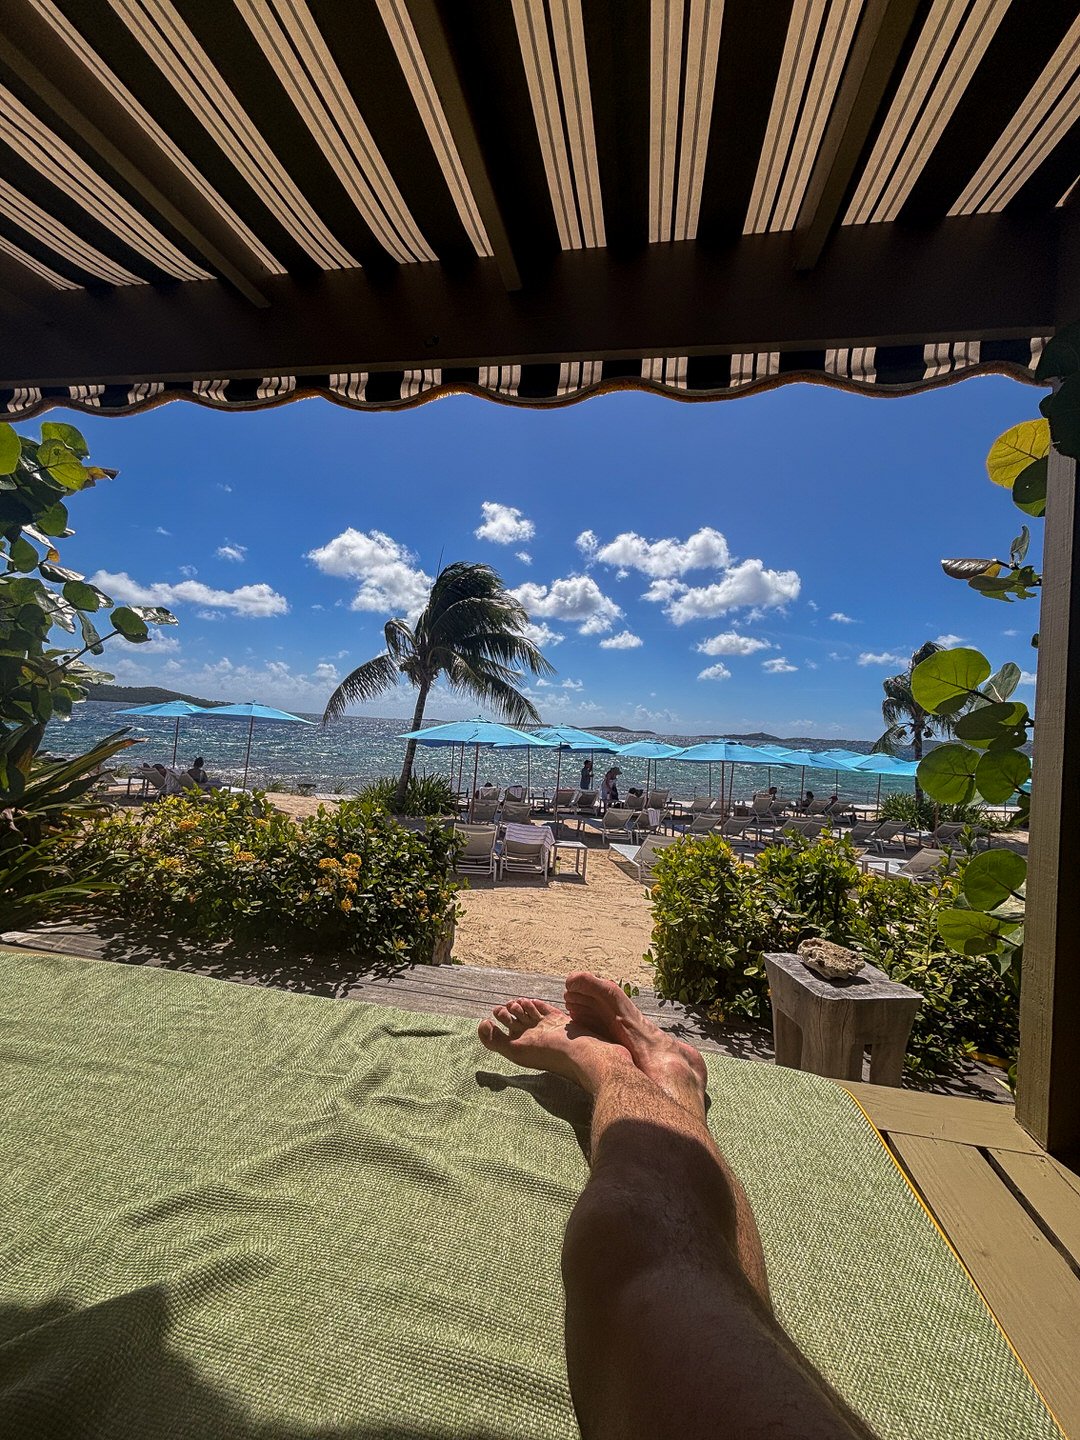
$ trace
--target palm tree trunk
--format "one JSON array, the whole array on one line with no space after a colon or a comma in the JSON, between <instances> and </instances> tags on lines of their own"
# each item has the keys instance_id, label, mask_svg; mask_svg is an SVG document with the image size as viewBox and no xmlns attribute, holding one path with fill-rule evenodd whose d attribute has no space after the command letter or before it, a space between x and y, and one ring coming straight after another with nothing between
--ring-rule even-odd
<instances>
[{"instance_id":1,"label":"palm tree trunk","mask_svg":"<svg viewBox=\"0 0 1080 1440\"><path fill-rule=\"evenodd\" d=\"M405 802L405 796L412 773L417 741L408 740L401 772L394 797L393 807L394 813L400 813ZM424 711L430 687L424 683L419 688L410 730L418 730L423 724Z\"/></svg>"},{"instance_id":2,"label":"palm tree trunk","mask_svg":"<svg viewBox=\"0 0 1080 1440\"><path fill-rule=\"evenodd\" d=\"M923 757L923 730L925 722L925 716L923 712L919 711L915 714L912 726L912 743L913 757L917 764ZM916 779L914 790L916 803L921 804L923 794Z\"/></svg>"}]
</instances>

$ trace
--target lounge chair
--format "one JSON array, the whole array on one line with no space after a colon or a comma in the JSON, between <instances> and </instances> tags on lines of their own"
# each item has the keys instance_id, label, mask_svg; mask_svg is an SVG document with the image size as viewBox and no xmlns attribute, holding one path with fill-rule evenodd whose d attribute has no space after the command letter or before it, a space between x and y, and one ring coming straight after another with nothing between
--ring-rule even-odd
<instances>
[{"instance_id":1,"label":"lounge chair","mask_svg":"<svg viewBox=\"0 0 1080 1440\"><path fill-rule=\"evenodd\" d=\"M496 852L497 828L493 825L467 825L455 824L455 832L463 838L465 845L456 862L455 869L460 874L490 878L494 884L498 876L498 858Z\"/></svg>"},{"instance_id":2,"label":"lounge chair","mask_svg":"<svg viewBox=\"0 0 1080 1440\"><path fill-rule=\"evenodd\" d=\"M654 809L663 813L668 808L671 791L655 789L648 792L643 808Z\"/></svg>"},{"instance_id":3,"label":"lounge chair","mask_svg":"<svg viewBox=\"0 0 1080 1440\"><path fill-rule=\"evenodd\" d=\"M569 809L573 802L575 796L578 792L573 788L558 788L555 792L552 804L556 813L561 810Z\"/></svg>"},{"instance_id":4,"label":"lounge chair","mask_svg":"<svg viewBox=\"0 0 1080 1440\"><path fill-rule=\"evenodd\" d=\"M745 833L751 822L748 818L729 817L721 823L717 824L713 833L718 834L734 847L753 844Z\"/></svg>"},{"instance_id":5,"label":"lounge chair","mask_svg":"<svg viewBox=\"0 0 1080 1440\"><path fill-rule=\"evenodd\" d=\"M907 840L908 828L905 822L886 821L878 824L872 833L868 838L867 843L873 846L878 852L883 854L886 846L903 849L906 853L908 846ZM898 840L897 836L904 837Z\"/></svg>"},{"instance_id":6,"label":"lounge chair","mask_svg":"<svg viewBox=\"0 0 1080 1440\"><path fill-rule=\"evenodd\" d=\"M939 873L947 873L955 867L955 856L950 852L931 847L923 847L905 861L891 862L887 859L863 861L864 871L875 871L896 878L906 878L914 881L927 882L936 878ZM890 868L895 863L896 869Z\"/></svg>"},{"instance_id":7,"label":"lounge chair","mask_svg":"<svg viewBox=\"0 0 1080 1440\"><path fill-rule=\"evenodd\" d=\"M638 878L641 883L647 884L651 882L653 869L658 852L677 841L681 837L654 835L647 836L638 850L635 859L638 872Z\"/></svg>"},{"instance_id":8,"label":"lounge chair","mask_svg":"<svg viewBox=\"0 0 1080 1440\"><path fill-rule=\"evenodd\" d=\"M713 811L717 803L714 797L709 796L695 795L691 802L690 809L690 813L695 816Z\"/></svg>"},{"instance_id":9,"label":"lounge chair","mask_svg":"<svg viewBox=\"0 0 1080 1440\"><path fill-rule=\"evenodd\" d=\"M523 802L513 802L509 800L503 803L500 818L502 824L510 823L521 824L530 823L532 808L530 804Z\"/></svg>"},{"instance_id":10,"label":"lounge chair","mask_svg":"<svg viewBox=\"0 0 1080 1440\"><path fill-rule=\"evenodd\" d=\"M814 819L789 820L773 838L781 844L793 846L802 841L812 842L818 839L826 827L822 821Z\"/></svg>"},{"instance_id":11,"label":"lounge chair","mask_svg":"<svg viewBox=\"0 0 1080 1440\"><path fill-rule=\"evenodd\" d=\"M720 818L715 814L706 813L694 815L688 828L683 831L683 835L700 836L717 832L720 824ZM746 822L740 822L745 826Z\"/></svg>"},{"instance_id":12,"label":"lounge chair","mask_svg":"<svg viewBox=\"0 0 1080 1440\"><path fill-rule=\"evenodd\" d=\"M599 820L600 831L605 847L609 845L613 838L632 841L641 826L642 820L641 813L625 807L610 807Z\"/></svg>"},{"instance_id":13,"label":"lounge chair","mask_svg":"<svg viewBox=\"0 0 1080 1440\"><path fill-rule=\"evenodd\" d=\"M537 839L520 838L520 829L516 827L514 837L508 836L503 842L500 866L500 872L503 877L508 873L535 875L543 878L545 885L549 883L549 856L551 848L548 837L538 826Z\"/></svg>"},{"instance_id":14,"label":"lounge chair","mask_svg":"<svg viewBox=\"0 0 1080 1440\"><path fill-rule=\"evenodd\" d=\"M471 823L487 825L494 822L498 809L497 803L489 801L474 799L471 806L469 819Z\"/></svg>"}]
</instances>

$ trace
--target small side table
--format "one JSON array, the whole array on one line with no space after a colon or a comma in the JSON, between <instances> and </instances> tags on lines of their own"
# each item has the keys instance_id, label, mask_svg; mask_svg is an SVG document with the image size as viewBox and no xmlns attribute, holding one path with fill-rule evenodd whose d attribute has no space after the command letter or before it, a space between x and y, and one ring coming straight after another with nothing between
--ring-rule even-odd
<instances>
[{"instance_id":1,"label":"small side table","mask_svg":"<svg viewBox=\"0 0 1080 1440\"><path fill-rule=\"evenodd\" d=\"M870 1048L870 1083L895 1086L901 1085L904 1058L912 1024L924 997L920 993L892 980L881 970L867 963L852 981L829 981L810 970L796 954L774 954L764 957L772 1001L776 1063L833 1078L857 1081L862 1079L863 1051Z\"/></svg>"},{"instance_id":2,"label":"small side table","mask_svg":"<svg viewBox=\"0 0 1080 1440\"><path fill-rule=\"evenodd\" d=\"M580 874L582 881L586 880L588 848L582 841L555 840L553 857L556 861L560 851L568 851L572 853L575 864L574 875Z\"/></svg>"}]
</instances>

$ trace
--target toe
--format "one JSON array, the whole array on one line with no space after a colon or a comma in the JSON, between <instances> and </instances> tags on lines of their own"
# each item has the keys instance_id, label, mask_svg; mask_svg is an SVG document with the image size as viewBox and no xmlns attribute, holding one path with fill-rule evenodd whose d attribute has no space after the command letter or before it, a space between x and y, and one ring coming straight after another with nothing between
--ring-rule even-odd
<instances>
[{"instance_id":1,"label":"toe","mask_svg":"<svg viewBox=\"0 0 1080 1440\"><path fill-rule=\"evenodd\" d=\"M535 998L529 1001L539 1019L555 1016L556 1017L563 1016L563 1012L557 1007L541 999Z\"/></svg>"},{"instance_id":2,"label":"toe","mask_svg":"<svg viewBox=\"0 0 1080 1440\"><path fill-rule=\"evenodd\" d=\"M495 1020L505 1027L509 1027L514 1021L514 1016L508 1005L502 1005L495 1008L492 1013Z\"/></svg>"},{"instance_id":3,"label":"toe","mask_svg":"<svg viewBox=\"0 0 1080 1440\"><path fill-rule=\"evenodd\" d=\"M488 1049L500 1054L505 1054L505 1049L508 1043L507 1038L495 1023L490 1018L481 1021L478 1027L478 1036L482 1044Z\"/></svg>"}]
</instances>

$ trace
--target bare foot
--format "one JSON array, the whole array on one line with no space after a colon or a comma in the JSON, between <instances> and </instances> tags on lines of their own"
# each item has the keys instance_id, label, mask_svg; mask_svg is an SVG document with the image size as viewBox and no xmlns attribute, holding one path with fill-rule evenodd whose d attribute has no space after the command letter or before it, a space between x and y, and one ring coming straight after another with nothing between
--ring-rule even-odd
<instances>
[{"instance_id":1,"label":"bare foot","mask_svg":"<svg viewBox=\"0 0 1080 1440\"><path fill-rule=\"evenodd\" d=\"M524 1067L552 1072L574 1081L591 1094L595 1094L604 1076L615 1066L634 1067L628 1049L598 1034L556 1007L542 1000L521 998L495 1008L491 1018L481 1021L477 1031L484 1047Z\"/></svg>"},{"instance_id":2,"label":"bare foot","mask_svg":"<svg viewBox=\"0 0 1080 1440\"><path fill-rule=\"evenodd\" d=\"M616 983L587 972L579 972L567 976L565 1002L572 1018L591 1031L627 1049L637 1068L697 1118L704 1121L707 1072L703 1058L694 1047L666 1034L644 1016Z\"/></svg>"}]
</instances>

